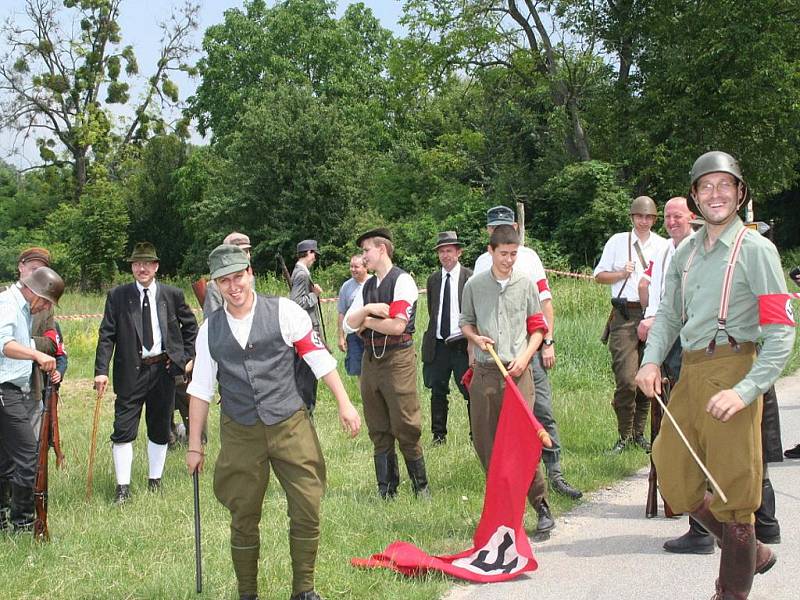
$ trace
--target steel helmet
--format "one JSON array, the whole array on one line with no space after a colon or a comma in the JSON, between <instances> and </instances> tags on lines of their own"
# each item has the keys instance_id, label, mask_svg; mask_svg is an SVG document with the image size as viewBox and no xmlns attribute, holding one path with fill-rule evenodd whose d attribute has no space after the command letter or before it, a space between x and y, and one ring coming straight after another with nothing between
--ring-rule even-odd
<instances>
[{"instance_id":1,"label":"steel helmet","mask_svg":"<svg viewBox=\"0 0 800 600\"><path fill-rule=\"evenodd\" d=\"M725 152L719 151L710 151L700 156L694 163L690 172L691 186L694 186L697 180L704 175L715 172L724 172L736 177L739 181L744 182L740 166L735 158Z\"/></svg>"},{"instance_id":2,"label":"steel helmet","mask_svg":"<svg viewBox=\"0 0 800 600\"><path fill-rule=\"evenodd\" d=\"M738 203L737 210L749 199L749 189L743 177L740 165L736 159L728 153L721 151L709 151L700 156L694 163L690 172L691 186L690 184L689 208L694 212L699 212L699 206L692 192L698 179L703 176L710 173L719 172L728 173L737 179L742 185L744 189L741 201Z\"/></svg>"},{"instance_id":3,"label":"steel helmet","mask_svg":"<svg viewBox=\"0 0 800 600\"><path fill-rule=\"evenodd\" d=\"M652 198L648 196L638 196L631 202L630 213L632 215L636 214L657 216L658 213L656 205Z\"/></svg>"},{"instance_id":4,"label":"steel helmet","mask_svg":"<svg viewBox=\"0 0 800 600\"><path fill-rule=\"evenodd\" d=\"M20 282L32 291L36 295L47 300L56 306L65 288L64 281L55 271L48 267L40 267L20 280Z\"/></svg>"}]
</instances>

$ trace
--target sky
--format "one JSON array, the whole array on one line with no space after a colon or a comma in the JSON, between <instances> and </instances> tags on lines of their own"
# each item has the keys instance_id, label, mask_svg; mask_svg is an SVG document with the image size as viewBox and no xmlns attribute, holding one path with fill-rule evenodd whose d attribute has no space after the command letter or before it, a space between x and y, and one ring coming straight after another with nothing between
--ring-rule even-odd
<instances>
[{"instance_id":1,"label":"sky","mask_svg":"<svg viewBox=\"0 0 800 600\"><path fill-rule=\"evenodd\" d=\"M160 35L159 23L167 19L172 6L180 6L182 0L128 0L122 5L120 21L123 45L133 45L141 73L146 76L153 70L158 55ZM22 145L18 140L15 147L13 132L0 131L0 159L21 168L29 167L40 162L37 149L32 141ZM198 30L194 33L195 45L199 48L206 28L223 20L224 11L230 8L241 8L244 0L201 0ZM397 22L402 13L402 0L362 0L363 4L370 8L384 26L399 35L404 34ZM17 18L24 14L25 0L1 0L0 5L0 19ZM182 100L192 94L197 82L178 74L175 78ZM348 0L337 0L337 14L341 15L352 1ZM6 46L0 40L0 57L6 53ZM195 134L192 142L203 143L203 139ZM62 0L54 0L60 4ZM275 3L268 0L269 5Z\"/></svg>"}]
</instances>

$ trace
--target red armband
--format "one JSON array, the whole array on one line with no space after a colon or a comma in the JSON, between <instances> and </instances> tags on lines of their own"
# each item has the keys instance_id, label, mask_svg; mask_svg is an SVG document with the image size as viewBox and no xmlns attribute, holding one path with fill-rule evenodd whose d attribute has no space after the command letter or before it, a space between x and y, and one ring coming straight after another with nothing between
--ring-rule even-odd
<instances>
[{"instance_id":1,"label":"red armband","mask_svg":"<svg viewBox=\"0 0 800 600\"><path fill-rule=\"evenodd\" d=\"M536 313L536 314L529 316L526 321L527 329L527 333L530 335L539 330L544 334L549 331L549 327L544 317L543 313Z\"/></svg>"},{"instance_id":2,"label":"red armband","mask_svg":"<svg viewBox=\"0 0 800 600\"><path fill-rule=\"evenodd\" d=\"M320 339L317 333L312 329L302 338L293 343L296 352L301 359L305 355L311 352L321 350L326 350L325 346Z\"/></svg>"},{"instance_id":3,"label":"red armband","mask_svg":"<svg viewBox=\"0 0 800 600\"><path fill-rule=\"evenodd\" d=\"M647 268L644 272L644 276L650 279L652 276L654 262L650 260Z\"/></svg>"},{"instance_id":4,"label":"red armband","mask_svg":"<svg viewBox=\"0 0 800 600\"><path fill-rule=\"evenodd\" d=\"M462 384L469 392L474 374L474 367L469 367L465 372L461 379Z\"/></svg>"},{"instance_id":5,"label":"red armband","mask_svg":"<svg viewBox=\"0 0 800 600\"><path fill-rule=\"evenodd\" d=\"M394 318L399 316L407 321L410 320L411 312L411 304L404 300L399 300L392 302L389 306L389 318Z\"/></svg>"},{"instance_id":6,"label":"red armband","mask_svg":"<svg viewBox=\"0 0 800 600\"><path fill-rule=\"evenodd\" d=\"M550 291L549 284L546 278L542 279L541 279L536 282L538 290L540 294L547 291L548 292Z\"/></svg>"},{"instance_id":7,"label":"red armband","mask_svg":"<svg viewBox=\"0 0 800 600\"><path fill-rule=\"evenodd\" d=\"M791 302L792 298L800 298L800 293L780 293L778 294L767 294L758 296L759 304L759 325L765 325L774 324L795 326L794 314Z\"/></svg>"},{"instance_id":8,"label":"red armband","mask_svg":"<svg viewBox=\"0 0 800 600\"><path fill-rule=\"evenodd\" d=\"M63 344L63 340L59 334L55 329L49 329L44 331L43 335L49 339L55 344L56 348L55 355L57 357L66 355L65 349Z\"/></svg>"}]
</instances>

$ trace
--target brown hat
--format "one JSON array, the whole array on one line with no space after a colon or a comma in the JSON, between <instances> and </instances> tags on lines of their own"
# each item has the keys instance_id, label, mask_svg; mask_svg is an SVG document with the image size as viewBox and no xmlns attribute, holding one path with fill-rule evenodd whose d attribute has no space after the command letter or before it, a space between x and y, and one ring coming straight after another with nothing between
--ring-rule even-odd
<instances>
[{"instance_id":1,"label":"brown hat","mask_svg":"<svg viewBox=\"0 0 800 600\"><path fill-rule=\"evenodd\" d=\"M44 263L44 266L49 266L51 258L50 252L46 249L41 247L31 247L22 251L18 260L19 263L24 263L31 260L38 260Z\"/></svg>"},{"instance_id":2,"label":"brown hat","mask_svg":"<svg viewBox=\"0 0 800 600\"><path fill-rule=\"evenodd\" d=\"M240 247L244 249L248 249L252 248L249 236L239 232L232 232L225 237L222 244L231 245L235 245Z\"/></svg>"},{"instance_id":3,"label":"brown hat","mask_svg":"<svg viewBox=\"0 0 800 600\"><path fill-rule=\"evenodd\" d=\"M438 232L436 245L434 246L434 250L447 245L453 245L461 247L464 245L457 237L457 233L453 231Z\"/></svg>"},{"instance_id":4,"label":"brown hat","mask_svg":"<svg viewBox=\"0 0 800 600\"><path fill-rule=\"evenodd\" d=\"M158 262L159 259L156 253L156 249L152 243L146 241L142 242L136 243L130 257L126 259L129 262Z\"/></svg>"}]
</instances>

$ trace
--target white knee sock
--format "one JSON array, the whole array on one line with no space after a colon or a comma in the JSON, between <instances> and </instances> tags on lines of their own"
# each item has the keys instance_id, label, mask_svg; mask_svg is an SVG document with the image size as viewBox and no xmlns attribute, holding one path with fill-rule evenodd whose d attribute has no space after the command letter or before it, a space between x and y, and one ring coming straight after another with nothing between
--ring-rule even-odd
<instances>
[{"instance_id":1,"label":"white knee sock","mask_svg":"<svg viewBox=\"0 0 800 600\"><path fill-rule=\"evenodd\" d=\"M167 444L156 444L149 440L148 439L148 444L149 478L152 479L160 479L162 476L167 454L168 446Z\"/></svg>"},{"instance_id":2,"label":"white knee sock","mask_svg":"<svg viewBox=\"0 0 800 600\"><path fill-rule=\"evenodd\" d=\"M112 444L112 456L114 464L117 483L119 485L129 485L131 478L131 470L133 458L133 446L132 442L117 444Z\"/></svg>"}]
</instances>

